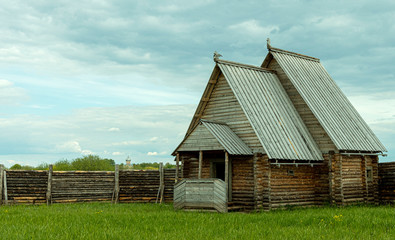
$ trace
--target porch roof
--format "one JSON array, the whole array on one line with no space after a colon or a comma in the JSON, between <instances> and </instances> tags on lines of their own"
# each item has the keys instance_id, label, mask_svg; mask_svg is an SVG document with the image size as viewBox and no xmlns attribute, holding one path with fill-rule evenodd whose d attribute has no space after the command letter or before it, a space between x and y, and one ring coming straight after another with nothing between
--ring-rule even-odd
<instances>
[{"instance_id":1,"label":"porch roof","mask_svg":"<svg viewBox=\"0 0 395 240\"><path fill-rule=\"evenodd\" d=\"M225 149L229 154L234 155L252 155L252 151L229 127L229 126L223 123L213 122L205 120L201 120L202 123L218 141Z\"/></svg>"}]
</instances>

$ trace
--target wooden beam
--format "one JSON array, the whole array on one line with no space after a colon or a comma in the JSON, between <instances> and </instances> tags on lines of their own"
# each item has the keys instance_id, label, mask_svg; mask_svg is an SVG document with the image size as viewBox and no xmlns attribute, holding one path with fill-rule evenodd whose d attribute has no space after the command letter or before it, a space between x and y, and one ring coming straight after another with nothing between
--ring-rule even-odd
<instances>
[{"instance_id":1,"label":"wooden beam","mask_svg":"<svg viewBox=\"0 0 395 240\"><path fill-rule=\"evenodd\" d=\"M364 165L364 173L361 174L364 174L365 178L364 181L365 179L365 203L369 202L368 201L369 189L368 184L369 186L368 182L367 169L367 160L366 156L363 156L362 159L362 163L360 163ZM372 173L373 175L373 170Z\"/></svg>"},{"instance_id":2,"label":"wooden beam","mask_svg":"<svg viewBox=\"0 0 395 240\"><path fill-rule=\"evenodd\" d=\"M7 183L7 171L4 171L3 176L4 192L4 204L7 205L8 205L8 198Z\"/></svg>"},{"instance_id":3,"label":"wooden beam","mask_svg":"<svg viewBox=\"0 0 395 240\"><path fill-rule=\"evenodd\" d=\"M163 163L162 161L159 165L159 187L156 200L155 203L158 203L158 200L161 204L163 200L164 184L164 176Z\"/></svg>"},{"instance_id":4,"label":"wooden beam","mask_svg":"<svg viewBox=\"0 0 395 240\"><path fill-rule=\"evenodd\" d=\"M228 183L229 188L228 195L229 193L228 197L228 201L231 202L232 200L232 158L229 158L229 185Z\"/></svg>"},{"instance_id":5,"label":"wooden beam","mask_svg":"<svg viewBox=\"0 0 395 240\"><path fill-rule=\"evenodd\" d=\"M257 210L258 206L257 207L258 198L257 187L258 189L257 182L257 155L256 152L253 156L253 171L254 191L253 196L254 194L254 209Z\"/></svg>"},{"instance_id":6,"label":"wooden beam","mask_svg":"<svg viewBox=\"0 0 395 240\"><path fill-rule=\"evenodd\" d=\"M113 203L115 203L115 204L119 202L119 189L120 191L119 182L119 165L117 164L115 165L114 180L114 192Z\"/></svg>"},{"instance_id":7,"label":"wooden beam","mask_svg":"<svg viewBox=\"0 0 395 240\"><path fill-rule=\"evenodd\" d=\"M160 181L161 191L160 202L161 204L164 198L164 187L165 189L164 173L163 162L161 162L160 165Z\"/></svg>"},{"instance_id":8,"label":"wooden beam","mask_svg":"<svg viewBox=\"0 0 395 240\"><path fill-rule=\"evenodd\" d=\"M184 158L181 158L181 178L184 178Z\"/></svg>"},{"instance_id":9,"label":"wooden beam","mask_svg":"<svg viewBox=\"0 0 395 240\"><path fill-rule=\"evenodd\" d=\"M342 155L339 156L340 173L340 198L341 196L340 202L341 200L341 205L344 205L344 192L343 185L344 187L343 180L343 171L342 167L343 163L342 165L343 158L342 160Z\"/></svg>"},{"instance_id":10,"label":"wooden beam","mask_svg":"<svg viewBox=\"0 0 395 240\"><path fill-rule=\"evenodd\" d=\"M52 203L52 181L53 169L53 165L51 165L53 164L49 165L48 175L47 188L46 199L47 205L51 205Z\"/></svg>"},{"instance_id":11,"label":"wooden beam","mask_svg":"<svg viewBox=\"0 0 395 240\"><path fill-rule=\"evenodd\" d=\"M176 168L175 179L175 183L177 183L179 178L179 154L177 151L176 158Z\"/></svg>"},{"instance_id":12,"label":"wooden beam","mask_svg":"<svg viewBox=\"0 0 395 240\"><path fill-rule=\"evenodd\" d=\"M198 179L201 179L202 171L202 167L203 155L203 151L199 151L199 164L198 175Z\"/></svg>"},{"instance_id":13,"label":"wooden beam","mask_svg":"<svg viewBox=\"0 0 395 240\"><path fill-rule=\"evenodd\" d=\"M268 176L267 174L268 180L267 185L268 189L267 193L268 209L270 211L272 207L271 194L271 166L269 162L271 160L267 159L266 161L268 162Z\"/></svg>"},{"instance_id":14,"label":"wooden beam","mask_svg":"<svg viewBox=\"0 0 395 240\"><path fill-rule=\"evenodd\" d=\"M3 178L4 170L4 166L0 164L0 205L4 204L3 203Z\"/></svg>"},{"instance_id":15,"label":"wooden beam","mask_svg":"<svg viewBox=\"0 0 395 240\"><path fill-rule=\"evenodd\" d=\"M328 156L328 169L329 193L329 200L332 205L334 203L335 195L333 189L335 184L334 183L334 175L333 170L334 172L333 165L334 152L330 152Z\"/></svg>"},{"instance_id":16,"label":"wooden beam","mask_svg":"<svg viewBox=\"0 0 395 240\"><path fill-rule=\"evenodd\" d=\"M226 188L227 200L228 202L229 194L228 190L229 188L229 156L228 152L225 152L225 184Z\"/></svg>"}]
</instances>

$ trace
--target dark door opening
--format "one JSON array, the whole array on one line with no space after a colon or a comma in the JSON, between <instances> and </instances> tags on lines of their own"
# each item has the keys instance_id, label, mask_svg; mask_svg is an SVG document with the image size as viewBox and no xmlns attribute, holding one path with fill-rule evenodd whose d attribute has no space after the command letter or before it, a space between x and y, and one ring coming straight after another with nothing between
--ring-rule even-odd
<instances>
[{"instance_id":1,"label":"dark door opening","mask_svg":"<svg viewBox=\"0 0 395 240\"><path fill-rule=\"evenodd\" d=\"M218 163L214 163L215 171L214 170L215 174L215 176L213 177L218 178L222 180L225 181L225 163L221 162L216 162Z\"/></svg>"}]
</instances>

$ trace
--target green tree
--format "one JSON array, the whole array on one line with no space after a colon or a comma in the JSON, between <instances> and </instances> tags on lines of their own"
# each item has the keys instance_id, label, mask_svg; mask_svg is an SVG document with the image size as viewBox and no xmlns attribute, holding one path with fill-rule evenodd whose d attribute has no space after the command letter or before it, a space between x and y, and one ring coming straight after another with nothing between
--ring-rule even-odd
<instances>
[{"instance_id":1,"label":"green tree","mask_svg":"<svg viewBox=\"0 0 395 240\"><path fill-rule=\"evenodd\" d=\"M68 171L72 170L71 164L68 160L64 159L57 161L53 166L53 170L56 171Z\"/></svg>"},{"instance_id":2,"label":"green tree","mask_svg":"<svg viewBox=\"0 0 395 240\"><path fill-rule=\"evenodd\" d=\"M34 170L34 167L26 165L15 164L9 168L11 169L9 170Z\"/></svg>"},{"instance_id":3,"label":"green tree","mask_svg":"<svg viewBox=\"0 0 395 240\"><path fill-rule=\"evenodd\" d=\"M75 159L71 162L71 166L72 170L76 170L95 171L113 171L115 167L115 161L112 159L100 158L99 156L95 155L89 155L81 158L77 158Z\"/></svg>"},{"instance_id":4,"label":"green tree","mask_svg":"<svg viewBox=\"0 0 395 240\"><path fill-rule=\"evenodd\" d=\"M21 170L22 168L23 167L19 164L15 164L9 168L11 169L9 170Z\"/></svg>"}]
</instances>

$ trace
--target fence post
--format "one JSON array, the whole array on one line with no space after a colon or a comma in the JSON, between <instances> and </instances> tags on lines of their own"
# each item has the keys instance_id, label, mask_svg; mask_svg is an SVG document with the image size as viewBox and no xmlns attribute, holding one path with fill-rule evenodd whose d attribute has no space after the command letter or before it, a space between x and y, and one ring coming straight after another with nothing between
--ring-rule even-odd
<instances>
[{"instance_id":1,"label":"fence post","mask_svg":"<svg viewBox=\"0 0 395 240\"><path fill-rule=\"evenodd\" d=\"M119 165L117 164L115 165L114 180L114 196L113 203L115 203L115 204L119 202L119 189L120 191L119 182Z\"/></svg>"},{"instance_id":2,"label":"fence post","mask_svg":"<svg viewBox=\"0 0 395 240\"><path fill-rule=\"evenodd\" d=\"M179 178L179 153L177 153L176 156L176 168L175 179L175 183L177 183Z\"/></svg>"},{"instance_id":3,"label":"fence post","mask_svg":"<svg viewBox=\"0 0 395 240\"><path fill-rule=\"evenodd\" d=\"M7 171L4 170L3 172L3 176L4 192L4 201L5 205L8 205L8 198L7 183Z\"/></svg>"},{"instance_id":4,"label":"fence post","mask_svg":"<svg viewBox=\"0 0 395 240\"><path fill-rule=\"evenodd\" d=\"M3 178L4 170L4 166L0 164L0 205L4 204L3 203Z\"/></svg>"},{"instance_id":5,"label":"fence post","mask_svg":"<svg viewBox=\"0 0 395 240\"><path fill-rule=\"evenodd\" d=\"M164 198L164 190L165 186L164 177L164 173L163 162L160 163L161 173L161 180L160 178L161 184L160 182L161 188L161 195L160 202L161 204Z\"/></svg>"},{"instance_id":6,"label":"fence post","mask_svg":"<svg viewBox=\"0 0 395 240\"><path fill-rule=\"evenodd\" d=\"M157 196L156 201L157 204L158 200L158 198L161 204L163 200L164 184L164 175L163 164L162 161L159 165L159 187Z\"/></svg>"},{"instance_id":7,"label":"fence post","mask_svg":"<svg viewBox=\"0 0 395 240\"><path fill-rule=\"evenodd\" d=\"M51 165L53 164L49 165L48 176L48 180L47 191L46 196L47 206L52 204L52 183L53 169L53 165Z\"/></svg>"}]
</instances>

